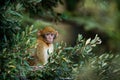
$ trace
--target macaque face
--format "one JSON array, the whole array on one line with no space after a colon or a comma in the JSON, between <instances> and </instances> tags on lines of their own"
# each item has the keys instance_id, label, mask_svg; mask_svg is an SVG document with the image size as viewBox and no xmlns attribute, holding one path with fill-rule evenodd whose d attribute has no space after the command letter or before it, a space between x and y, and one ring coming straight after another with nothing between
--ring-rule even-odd
<instances>
[{"instance_id":1,"label":"macaque face","mask_svg":"<svg viewBox=\"0 0 120 80\"><path fill-rule=\"evenodd\" d=\"M53 43L55 36L55 34L51 33L46 33L45 36L46 42L51 44L52 43Z\"/></svg>"}]
</instances>

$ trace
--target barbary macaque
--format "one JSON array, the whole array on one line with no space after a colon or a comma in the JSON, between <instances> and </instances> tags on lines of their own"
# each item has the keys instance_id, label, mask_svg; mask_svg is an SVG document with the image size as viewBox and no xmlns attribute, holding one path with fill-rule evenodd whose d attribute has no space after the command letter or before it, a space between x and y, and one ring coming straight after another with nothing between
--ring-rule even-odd
<instances>
[{"instance_id":1,"label":"barbary macaque","mask_svg":"<svg viewBox=\"0 0 120 80\"><path fill-rule=\"evenodd\" d=\"M38 31L37 34L37 43L36 50L35 54L31 57L35 60L29 60L31 66L37 66L37 64L39 64L44 65L48 63L49 54L47 53L52 53L54 49L53 43L55 38L58 36L58 32L54 29L51 27L47 26L43 29Z\"/></svg>"}]
</instances>

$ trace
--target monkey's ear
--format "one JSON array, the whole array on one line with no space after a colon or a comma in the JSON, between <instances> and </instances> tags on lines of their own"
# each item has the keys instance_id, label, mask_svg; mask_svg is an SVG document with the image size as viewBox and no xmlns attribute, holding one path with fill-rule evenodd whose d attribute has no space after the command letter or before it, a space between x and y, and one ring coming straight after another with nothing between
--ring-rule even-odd
<instances>
[{"instance_id":1,"label":"monkey's ear","mask_svg":"<svg viewBox=\"0 0 120 80\"><path fill-rule=\"evenodd\" d=\"M41 36L41 30L38 30L37 35L37 36Z\"/></svg>"},{"instance_id":2,"label":"monkey's ear","mask_svg":"<svg viewBox=\"0 0 120 80\"><path fill-rule=\"evenodd\" d=\"M58 31L56 31L56 38L58 35Z\"/></svg>"}]
</instances>

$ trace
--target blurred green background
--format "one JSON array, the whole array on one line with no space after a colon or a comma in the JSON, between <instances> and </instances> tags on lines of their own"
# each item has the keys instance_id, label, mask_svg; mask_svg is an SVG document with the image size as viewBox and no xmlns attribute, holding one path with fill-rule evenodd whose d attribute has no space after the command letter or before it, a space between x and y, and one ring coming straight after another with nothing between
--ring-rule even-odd
<instances>
[{"instance_id":1,"label":"blurred green background","mask_svg":"<svg viewBox=\"0 0 120 80\"><path fill-rule=\"evenodd\" d=\"M0 75L4 77L2 79L0 76L0 79L6 80L5 76L11 72L9 71L13 71L12 76L16 76L16 73L20 70L21 70L23 74L27 73L24 68L21 69L21 64L18 64L17 61L19 62L23 60L23 56L27 56L20 53L30 53L25 50L30 49L34 47L36 40L36 34L37 30L49 25L55 28L59 32L59 36L56 42L60 43L61 41L66 42L68 46L75 46L78 35L78 34L82 34L85 39L92 38L92 40L97 33L100 38L101 38L102 42L102 44L96 47L95 48L93 52L97 55L101 55L105 53L108 53L116 55L120 53L120 0L0 0L0 60L1 58L0 65ZM12 68L13 69L9 68L10 66L11 65L16 65L17 63L18 67L14 70L14 66L11 66ZM115 80L113 79L119 80L119 78L114 78L110 80ZM118 67L117 71L119 72L120 70ZM98 79L101 80L108 80L106 79ZM116 62L120 62L117 59ZM85 79L88 80L93 80L91 79ZM118 66L119 68L119 63Z\"/></svg>"},{"instance_id":2,"label":"blurred green background","mask_svg":"<svg viewBox=\"0 0 120 80\"><path fill-rule=\"evenodd\" d=\"M0 15L1 13L1 20L0 18L1 23L0 30L0 40L1 47L2 47L7 46L8 46L7 42L4 46L2 44L3 41L4 43L7 39L9 43L10 37L13 34L11 33L16 33L17 31L24 30L25 27L33 25L35 27L33 28L39 29L47 25L49 25L53 26L58 30L60 35L58 41L57 39L58 42L62 40L66 42L71 45L74 45L78 34L80 33L81 34L87 38L89 38L95 36L95 34L97 34L101 37L102 41L102 45L100 46L99 50L103 52L105 51L115 53L119 53L120 51L120 26L119 20L120 22L120 4L119 0L68 0L52 0L54 1L48 0L27 0L29 1L21 0L23 1L15 0L7 0L9 1L4 0L6 1L1 1L1 10ZM6 39L3 38L7 37L6 38Z\"/></svg>"}]
</instances>

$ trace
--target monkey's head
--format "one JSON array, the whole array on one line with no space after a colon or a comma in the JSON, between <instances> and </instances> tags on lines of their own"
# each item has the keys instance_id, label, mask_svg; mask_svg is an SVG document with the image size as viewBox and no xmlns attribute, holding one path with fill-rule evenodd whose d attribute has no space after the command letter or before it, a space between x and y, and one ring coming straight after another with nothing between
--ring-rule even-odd
<instances>
[{"instance_id":1,"label":"monkey's head","mask_svg":"<svg viewBox=\"0 0 120 80\"><path fill-rule=\"evenodd\" d=\"M50 44L53 43L54 39L58 36L58 32L54 29L51 27L47 26L43 29L38 31L37 35L39 36L37 37L42 37L46 43Z\"/></svg>"}]
</instances>

